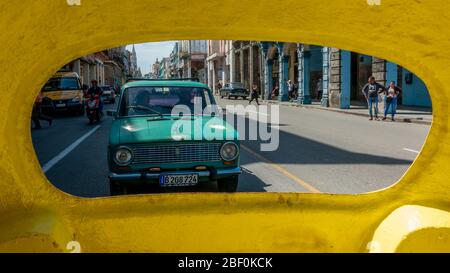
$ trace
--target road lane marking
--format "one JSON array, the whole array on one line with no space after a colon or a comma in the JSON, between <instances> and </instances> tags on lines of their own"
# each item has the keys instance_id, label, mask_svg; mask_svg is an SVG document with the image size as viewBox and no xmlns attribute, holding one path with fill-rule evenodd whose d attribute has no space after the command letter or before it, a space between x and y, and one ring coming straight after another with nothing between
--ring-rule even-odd
<instances>
[{"instance_id":1,"label":"road lane marking","mask_svg":"<svg viewBox=\"0 0 450 273\"><path fill-rule=\"evenodd\" d=\"M259 159L272 167L281 173L295 182L308 190L313 193L321 193L320 191L308 183L298 177L290 172L288 170L276 163L275 163L254 151L247 147L241 144L241 148Z\"/></svg>"},{"instance_id":2,"label":"road lane marking","mask_svg":"<svg viewBox=\"0 0 450 273\"><path fill-rule=\"evenodd\" d=\"M421 152L414 150L406 148L403 148L403 150L411 152L418 154Z\"/></svg>"},{"instance_id":3,"label":"road lane marking","mask_svg":"<svg viewBox=\"0 0 450 273\"><path fill-rule=\"evenodd\" d=\"M48 171L72 151L79 145L87 138L94 133L97 129L101 127L101 125L98 125L92 129L69 146L66 148L56 156L45 164L42 168L43 172L45 173Z\"/></svg>"}]
</instances>

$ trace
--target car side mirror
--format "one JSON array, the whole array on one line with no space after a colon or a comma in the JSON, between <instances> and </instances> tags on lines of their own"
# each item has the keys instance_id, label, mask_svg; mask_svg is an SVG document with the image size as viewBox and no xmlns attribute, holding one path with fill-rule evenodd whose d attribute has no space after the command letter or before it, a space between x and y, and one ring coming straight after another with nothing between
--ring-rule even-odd
<instances>
[{"instance_id":1,"label":"car side mirror","mask_svg":"<svg viewBox=\"0 0 450 273\"><path fill-rule=\"evenodd\" d=\"M108 117L109 116L114 116L112 117L116 116L117 112L118 111L112 110L108 110L106 112Z\"/></svg>"}]
</instances>

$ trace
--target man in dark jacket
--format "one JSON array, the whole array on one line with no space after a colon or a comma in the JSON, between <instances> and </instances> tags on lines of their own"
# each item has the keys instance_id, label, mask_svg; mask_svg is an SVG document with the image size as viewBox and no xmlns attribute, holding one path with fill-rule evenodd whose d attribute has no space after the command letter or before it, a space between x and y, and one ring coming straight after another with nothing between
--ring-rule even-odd
<instances>
[{"instance_id":1,"label":"man in dark jacket","mask_svg":"<svg viewBox=\"0 0 450 273\"><path fill-rule=\"evenodd\" d=\"M253 84L251 92L251 98L249 102L250 105L253 100L256 100L257 105L259 105L259 101L258 100L259 96L259 92L257 84Z\"/></svg>"},{"instance_id":2,"label":"man in dark jacket","mask_svg":"<svg viewBox=\"0 0 450 273\"><path fill-rule=\"evenodd\" d=\"M372 108L374 108L375 115L375 119L379 121L378 114L378 95L380 92L384 92L385 88L384 86L376 82L374 76L371 76L369 79L367 84L363 87L362 91L367 101L369 110L370 120L373 120L373 113Z\"/></svg>"},{"instance_id":3,"label":"man in dark jacket","mask_svg":"<svg viewBox=\"0 0 450 273\"><path fill-rule=\"evenodd\" d=\"M103 109L103 102L101 96L103 92L101 88L98 85L98 84L97 80L92 80L91 83L92 84L90 88L88 89L87 94L87 95L92 96L98 95L99 97L99 111L101 112Z\"/></svg>"}]
</instances>

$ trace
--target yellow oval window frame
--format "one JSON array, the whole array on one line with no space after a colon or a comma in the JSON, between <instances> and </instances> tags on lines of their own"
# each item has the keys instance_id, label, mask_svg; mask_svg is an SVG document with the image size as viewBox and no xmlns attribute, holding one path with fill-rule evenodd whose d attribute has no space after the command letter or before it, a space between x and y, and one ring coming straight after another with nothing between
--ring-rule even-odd
<instances>
[{"instance_id":1,"label":"yellow oval window frame","mask_svg":"<svg viewBox=\"0 0 450 273\"><path fill-rule=\"evenodd\" d=\"M184 1L180 0L80 0L25 0L0 4L0 38L2 49L0 56L0 81L3 91L0 97L0 161L0 252L129 252L384 252L407 251L450 251L450 187L448 169L450 158L449 112L448 99L450 92L448 66L450 62L450 18L441 14L450 8L450 2L437 0L417 1L391 0L336 0L330 1L288 0L211 1L207 0ZM433 104L433 125L420 156L396 185L382 191L357 195L307 194L300 193L178 194L150 195L87 199L71 196L53 187L42 172L31 142L30 125L31 106L40 87L60 67L71 60L89 53L125 44L175 39L217 39L290 41L329 46L364 53L393 61L416 73L427 84Z\"/></svg>"}]
</instances>

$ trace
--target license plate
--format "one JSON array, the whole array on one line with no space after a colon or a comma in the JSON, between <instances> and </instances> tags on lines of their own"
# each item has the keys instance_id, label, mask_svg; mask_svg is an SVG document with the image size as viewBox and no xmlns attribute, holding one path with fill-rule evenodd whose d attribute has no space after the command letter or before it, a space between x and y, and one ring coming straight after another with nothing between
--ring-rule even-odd
<instances>
[{"instance_id":1,"label":"license plate","mask_svg":"<svg viewBox=\"0 0 450 273\"><path fill-rule=\"evenodd\" d=\"M159 181L160 181L160 185L164 187L174 187L189 186L193 186L198 184L198 175L196 174L188 174L184 175L161 175Z\"/></svg>"},{"instance_id":2,"label":"license plate","mask_svg":"<svg viewBox=\"0 0 450 273\"><path fill-rule=\"evenodd\" d=\"M66 104L56 104L56 107L66 107Z\"/></svg>"}]
</instances>

